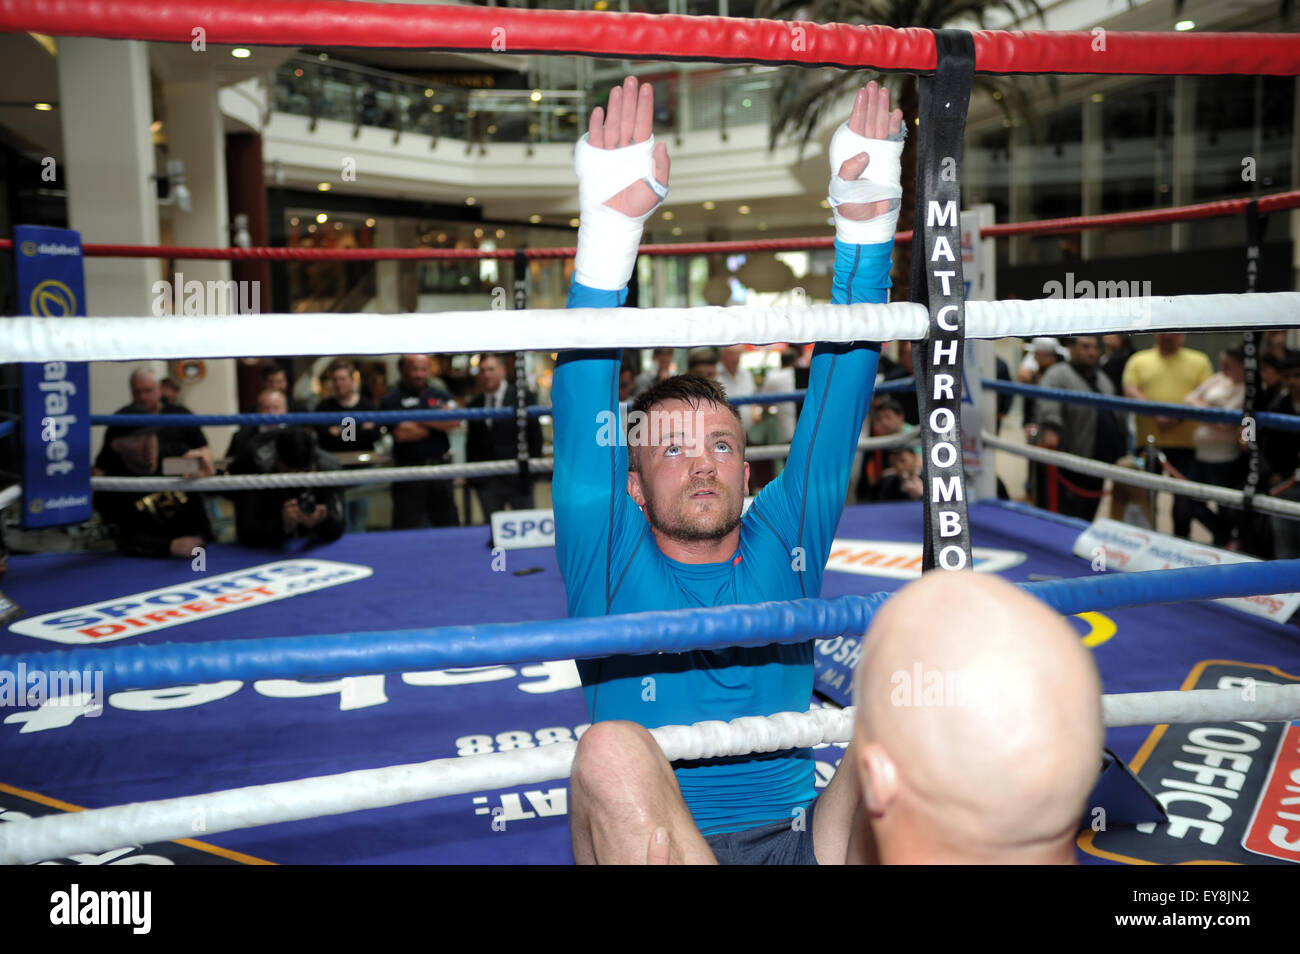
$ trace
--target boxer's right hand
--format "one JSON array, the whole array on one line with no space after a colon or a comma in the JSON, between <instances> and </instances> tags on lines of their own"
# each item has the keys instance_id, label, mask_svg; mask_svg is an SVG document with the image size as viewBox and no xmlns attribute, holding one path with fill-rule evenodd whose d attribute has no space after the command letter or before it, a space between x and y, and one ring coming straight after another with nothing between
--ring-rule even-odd
<instances>
[{"instance_id":1,"label":"boxer's right hand","mask_svg":"<svg viewBox=\"0 0 1300 954\"><path fill-rule=\"evenodd\" d=\"M587 134L576 144L575 169L579 179L580 223L575 269L575 280L587 287L606 290L622 290L630 280L645 221L668 193L669 160L666 143L654 143L652 130L654 111L653 89L648 85L640 86L634 77L628 77L622 86L611 90L607 108L596 107L591 115Z\"/></svg>"},{"instance_id":2,"label":"boxer's right hand","mask_svg":"<svg viewBox=\"0 0 1300 954\"><path fill-rule=\"evenodd\" d=\"M653 140L654 93L651 83L639 85L636 78L628 76L622 86L611 89L607 108L595 107L590 117L587 141L590 146L600 149L614 149ZM662 200L648 182L635 182L602 204L634 219L652 211ZM669 180L670 160L666 142L653 144L652 156L654 179L666 189Z\"/></svg>"}]
</instances>

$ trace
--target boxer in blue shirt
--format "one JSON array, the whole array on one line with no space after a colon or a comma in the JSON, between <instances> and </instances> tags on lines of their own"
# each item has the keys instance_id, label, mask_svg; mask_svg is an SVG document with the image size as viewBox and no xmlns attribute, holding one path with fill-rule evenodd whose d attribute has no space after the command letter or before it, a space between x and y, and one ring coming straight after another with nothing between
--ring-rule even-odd
<instances>
[{"instance_id":1,"label":"boxer in blue shirt","mask_svg":"<svg viewBox=\"0 0 1300 954\"><path fill-rule=\"evenodd\" d=\"M743 422L715 382L683 375L655 384L634 403L625 440L610 439L608 421L619 421L619 353L587 351L560 355L554 377L555 469L553 490L558 554L572 617L818 597L822 574L844 501L861 424L873 390L879 347L868 342L817 345L812 361L810 382L786 466L741 516L748 478ZM817 798L811 749L670 765L646 728L808 709L813 685L812 642L799 644L670 654L618 656L578 663L593 724L579 744L571 782L571 826L575 859L581 863L677 862L682 863L838 863L866 860L870 850L854 820L861 800L854 772L839 773ZM583 213L569 307L613 307L623 304L644 221L667 193L669 162L666 145L652 142L653 91L630 77L593 116L576 155ZM858 93L850 119L831 140L831 200L837 219L835 303L887 301L892 243L901 191L898 159L902 147L901 111L890 111L888 91L872 83Z\"/></svg>"}]
</instances>

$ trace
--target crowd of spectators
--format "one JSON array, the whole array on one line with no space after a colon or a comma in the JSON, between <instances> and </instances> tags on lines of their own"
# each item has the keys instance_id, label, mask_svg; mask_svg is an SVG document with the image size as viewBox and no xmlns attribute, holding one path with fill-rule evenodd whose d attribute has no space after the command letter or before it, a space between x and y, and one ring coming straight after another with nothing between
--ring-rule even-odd
<instances>
[{"instance_id":1,"label":"crowd of spectators","mask_svg":"<svg viewBox=\"0 0 1300 954\"><path fill-rule=\"evenodd\" d=\"M176 426L109 427L93 464L96 475L204 477L217 473L258 474L364 469L379 461L400 467L451 463L451 435L463 432L466 461L514 460L521 451L517 427L511 418L376 422L352 420L347 412L472 408L515 409L518 403L512 355L483 354L474 363L474 379L448 386L449 366L434 356L402 355L396 380L344 357L333 360L320 375L315 411L344 414L337 424L298 426L289 418L239 428L218 460L201 427L185 425L180 383L142 369L130 376L131 401L116 413L177 416ZM1260 456L1260 491L1300 502L1300 433L1259 427L1245 435L1240 424L1121 412L1046 396L1023 401L1026 439L1040 446L1107 463L1125 462L1196 481L1240 490L1245 484L1253 437ZM1181 333L1158 333L1151 348L1135 351L1127 334L1030 340L1014 378L1051 389L1240 411L1244 404L1245 354L1239 345L1224 348L1214 369L1208 356L1187 346ZM237 542L249 547L279 547L296 538L326 542L367 528L373 495L352 486L229 491ZM179 489L147 493L97 492L93 504L120 549L138 555L187 557L213 537L213 515L203 495ZM684 370L719 381L730 398L789 393L807 385L807 349L778 347L779 367L769 356L735 346L687 350ZM1172 512L1174 534L1188 538L1194 521L1203 526L1218 546L1274 557L1300 557L1300 523L1254 517L1246 522L1237 509L1174 494ZM920 441L903 438L897 447L859 452L850 481L849 503L923 499ZM392 528L459 526L474 510L468 498L459 506L451 480L411 480L391 483ZM1103 477L1033 463L1026 491L1035 504L1090 521L1096 516L1106 490ZM1300 352L1289 351L1281 331L1260 336L1258 411L1300 414ZM485 522L500 510L535 507L535 478L512 473L467 479ZM679 372L679 351L660 347L641 366L641 352L628 352L619 377L618 396L625 407L653 385ZM796 402L741 404L749 446L790 443L797 415ZM881 437L914 432L919 421L914 391L877 395L864 422L863 437ZM261 367L254 409L263 415L289 415L307 409L293 397L284 367L269 361ZM902 341L894 359L881 355L879 383L912 376L912 348ZM542 427L536 416L527 419L524 442L530 458L543 455ZM751 494L780 472L780 462L751 462ZM1003 394L998 399L999 427L1013 400ZM523 404L539 403L530 387ZM998 377L1013 377L999 360Z\"/></svg>"},{"instance_id":2,"label":"crowd of spectators","mask_svg":"<svg viewBox=\"0 0 1300 954\"><path fill-rule=\"evenodd\" d=\"M363 469L380 460L397 467L450 464L450 435L466 431L466 456L469 461L515 459L517 442L513 420L411 420L383 424L351 418L347 412L454 409L463 403L471 407L514 408L517 397L509 368L514 356L480 355L472 398L458 403L429 355L413 354L398 358L396 381L364 374L350 358L334 359L319 378L320 397L312 411L340 413L338 424L296 425L291 416L240 427L232 436L223 457L216 459L202 428L183 422L192 412L180 402L180 384L141 368L130 376L131 401L115 413L176 416L177 426L109 427L93 466L95 475L204 477L216 474L257 475ZM234 538L243 547L279 548L293 540L328 542L367 528L372 497L357 487L304 485L223 492L233 510ZM137 555L191 557L197 548L214 539L215 495L177 489L139 492L96 492L92 505L120 551ZM394 481L390 488L393 529L461 525L462 517L451 480ZM253 412L280 417L308 410L291 394L288 374L280 364L268 362L259 367ZM503 507L532 507L532 486L514 476L470 479L485 520ZM542 456L542 432L535 416L527 424L529 455ZM526 403L537 404L537 395L529 389Z\"/></svg>"},{"instance_id":3,"label":"crowd of spectators","mask_svg":"<svg viewBox=\"0 0 1300 954\"><path fill-rule=\"evenodd\" d=\"M1300 460L1300 434L1256 425L1249 433L1240 421L1208 422L1161 414L1132 414L1060 400L1040 398L1025 402L1025 436L1033 444L1106 463L1124 462L1173 477L1240 491L1246 484L1253 441L1261 462L1258 492L1299 500L1295 477ZM1216 359L1187 346L1184 333L1155 333L1152 347L1135 351L1128 335L1084 335L1060 340L1039 337L1030 342L1018 375L1020 381L1060 390L1122 396L1136 400L1243 412L1245 393L1245 352L1242 345L1228 345ZM1215 546L1270 557L1300 557L1300 537L1292 521L1254 516L1248 521L1238 509L1174 493L1171 510L1174 535L1188 539L1196 522L1206 529ZM1296 415L1300 406L1300 353L1286 349L1285 332L1266 332L1258 337L1259 385L1255 410ZM1030 468L1029 496L1035 504L1088 520L1096 518L1106 482L1098 476L1033 463ZM1127 517L1154 522L1153 505Z\"/></svg>"}]
</instances>

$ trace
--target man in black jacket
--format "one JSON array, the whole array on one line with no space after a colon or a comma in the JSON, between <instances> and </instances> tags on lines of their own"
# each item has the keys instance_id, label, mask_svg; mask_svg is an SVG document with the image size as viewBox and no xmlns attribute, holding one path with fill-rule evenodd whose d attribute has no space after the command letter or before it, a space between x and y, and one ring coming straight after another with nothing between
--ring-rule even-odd
<instances>
[{"instance_id":1,"label":"man in black jacket","mask_svg":"<svg viewBox=\"0 0 1300 954\"><path fill-rule=\"evenodd\" d=\"M396 530L459 525L460 519L450 480L399 481L392 484L392 528ZM455 401L450 393L431 382L432 364L428 354L408 354L401 357L398 366L401 377L397 385L384 394L380 402L380 410L442 410L455 408ZM420 466L450 463L450 443L448 434L461 426L461 421L425 420L400 422L390 428L394 439L393 460L395 466Z\"/></svg>"},{"instance_id":2,"label":"man in black jacket","mask_svg":"<svg viewBox=\"0 0 1300 954\"><path fill-rule=\"evenodd\" d=\"M318 542L332 542L342 535L344 528L343 495L339 488L320 486L243 491L234 493L237 538L240 545L250 547L279 547L292 538L306 537ZM331 455L317 447L315 435L311 430L299 427L277 429L260 433L250 440L229 468L231 474L296 473L339 469L339 464Z\"/></svg>"},{"instance_id":3,"label":"man in black jacket","mask_svg":"<svg viewBox=\"0 0 1300 954\"><path fill-rule=\"evenodd\" d=\"M121 552L137 556L191 558L195 549L215 538L201 496L190 491L169 490L139 493L119 492L95 492L93 500L94 506ZM101 458L105 476L157 476L161 474L160 439L154 427L118 428L112 440L107 442Z\"/></svg>"},{"instance_id":4,"label":"man in black jacket","mask_svg":"<svg viewBox=\"0 0 1300 954\"><path fill-rule=\"evenodd\" d=\"M511 418L470 421L467 434L466 455L468 461L512 460L517 457L517 424ZM472 478L470 482L476 492L486 521L490 524L492 514L509 506L514 510L534 507L533 482L530 477L525 484L517 474L499 476ZM506 363L500 355L488 354L479 359L479 376L482 392L469 400L467 407L506 408L515 409L518 389L506 380ZM542 435L538 418L529 417L526 428L529 457L540 457L542 448ZM528 391L525 404L536 404L536 396Z\"/></svg>"},{"instance_id":5,"label":"man in black jacket","mask_svg":"<svg viewBox=\"0 0 1300 954\"><path fill-rule=\"evenodd\" d=\"M155 429L155 437L159 445L159 459L171 457L195 458L199 461L196 476L210 476L214 474L211 448L200 428L186 425L178 421L179 426ZM146 369L140 368L129 377L133 402L118 409L115 414L156 414L192 416L192 412L181 404L164 402L156 376ZM115 457L112 448L114 440L129 431L116 425L107 428L104 444L94 463L94 473L105 475L122 473L123 462Z\"/></svg>"}]
</instances>

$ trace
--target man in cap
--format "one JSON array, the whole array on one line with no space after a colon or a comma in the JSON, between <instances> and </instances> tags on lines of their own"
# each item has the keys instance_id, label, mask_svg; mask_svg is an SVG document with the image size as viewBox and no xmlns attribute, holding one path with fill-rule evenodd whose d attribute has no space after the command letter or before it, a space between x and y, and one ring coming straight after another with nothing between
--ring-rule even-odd
<instances>
[{"instance_id":1,"label":"man in cap","mask_svg":"<svg viewBox=\"0 0 1300 954\"><path fill-rule=\"evenodd\" d=\"M183 490L137 492L98 492L93 495L93 505L120 551L137 556L191 558L197 548L215 538L201 495ZM110 453L101 455L106 476L159 476L162 472L159 435L155 426L118 428L104 449ZM138 405L129 405L120 413L143 414L150 411Z\"/></svg>"}]
</instances>

